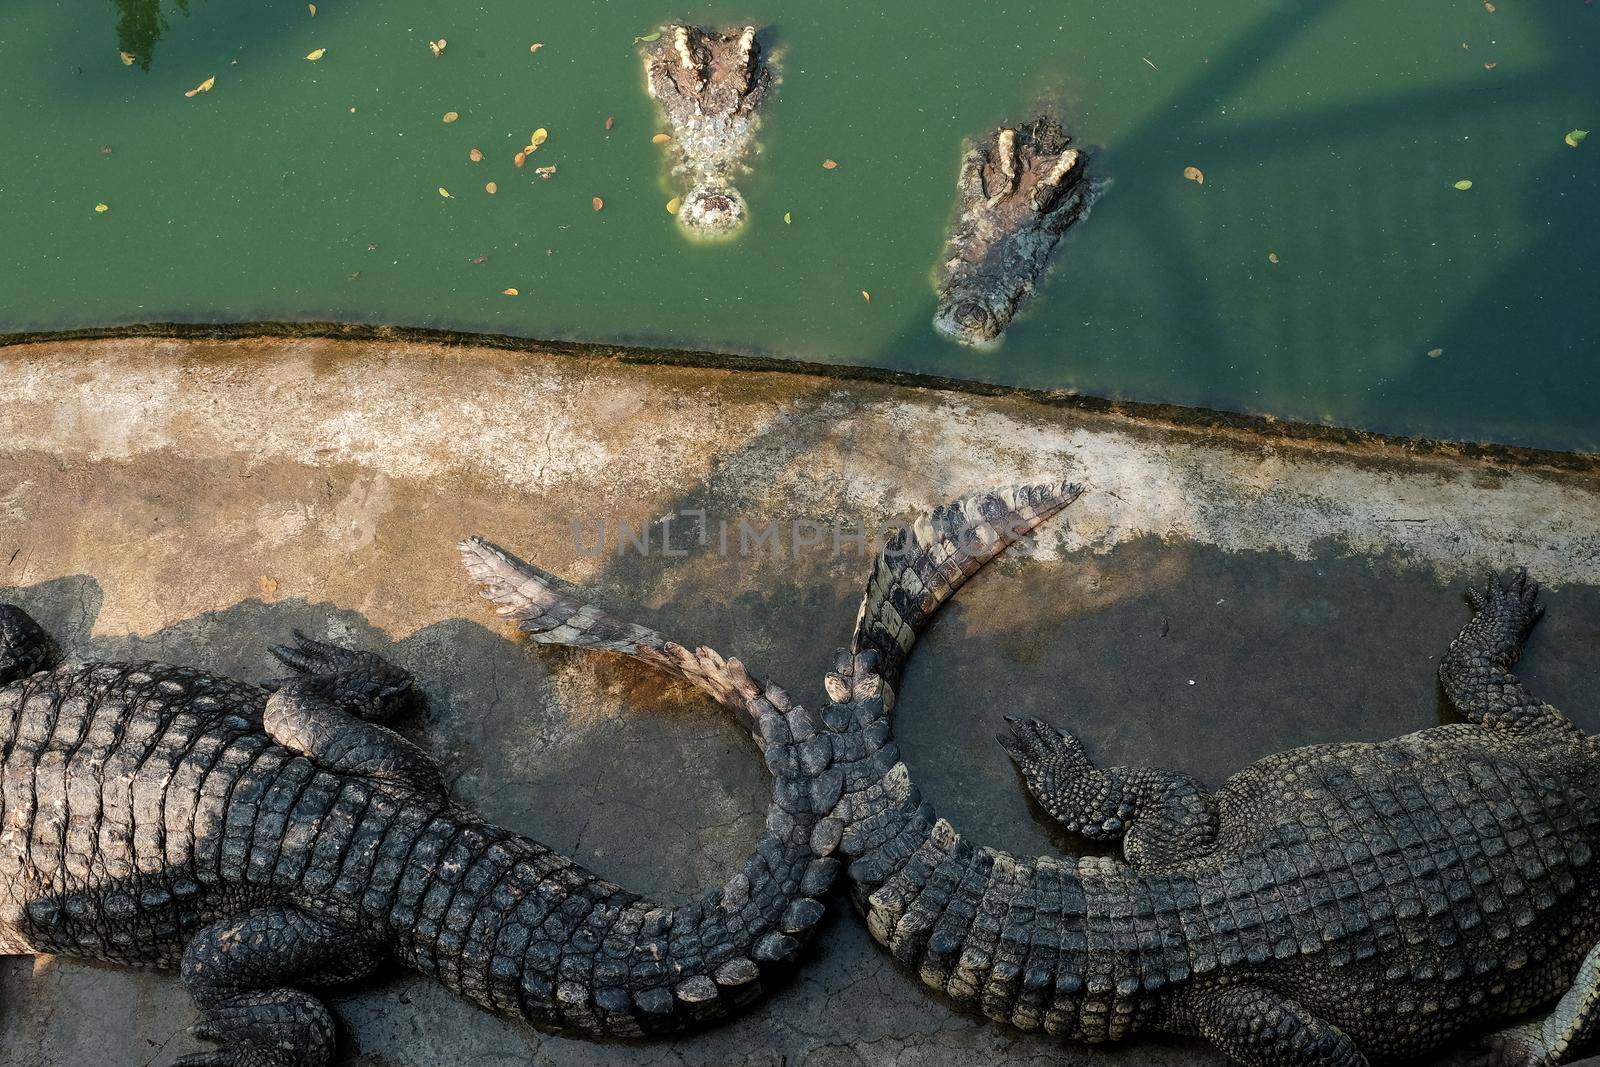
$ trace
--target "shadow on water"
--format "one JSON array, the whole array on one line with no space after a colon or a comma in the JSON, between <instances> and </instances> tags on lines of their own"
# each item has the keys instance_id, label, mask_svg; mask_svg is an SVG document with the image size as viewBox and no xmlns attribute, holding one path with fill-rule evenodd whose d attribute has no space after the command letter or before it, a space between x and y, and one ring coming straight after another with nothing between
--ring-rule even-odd
<instances>
[{"instance_id":1,"label":"shadow on water","mask_svg":"<svg viewBox=\"0 0 1600 1067\"><path fill-rule=\"evenodd\" d=\"M134 58L134 64L145 70L150 70L157 42L171 28L166 8L169 0L111 0L118 13L116 32L119 51ZM188 17L190 0L170 0L171 10L184 17Z\"/></svg>"}]
</instances>

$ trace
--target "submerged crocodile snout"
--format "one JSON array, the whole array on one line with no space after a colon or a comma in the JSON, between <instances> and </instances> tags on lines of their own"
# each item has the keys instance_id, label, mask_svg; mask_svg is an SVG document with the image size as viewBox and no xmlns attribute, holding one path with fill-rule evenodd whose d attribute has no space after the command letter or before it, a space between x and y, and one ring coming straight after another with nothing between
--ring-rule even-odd
<instances>
[{"instance_id":1,"label":"submerged crocodile snout","mask_svg":"<svg viewBox=\"0 0 1600 1067\"><path fill-rule=\"evenodd\" d=\"M679 211L679 220L686 228L706 236L720 236L732 233L742 225L747 213L743 199L734 189L724 187L712 189L698 188L690 192Z\"/></svg>"},{"instance_id":2,"label":"submerged crocodile snout","mask_svg":"<svg viewBox=\"0 0 1600 1067\"><path fill-rule=\"evenodd\" d=\"M956 341L971 346L990 346L996 344L1006 325L1005 319L980 297L966 297L941 301L935 316L935 326L938 331Z\"/></svg>"}]
</instances>

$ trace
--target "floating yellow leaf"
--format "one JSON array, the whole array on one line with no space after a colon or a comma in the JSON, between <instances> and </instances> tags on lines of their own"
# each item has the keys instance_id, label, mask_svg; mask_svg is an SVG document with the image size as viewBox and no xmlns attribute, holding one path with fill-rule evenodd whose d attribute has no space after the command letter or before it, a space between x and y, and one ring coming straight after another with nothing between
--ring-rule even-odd
<instances>
[{"instance_id":1,"label":"floating yellow leaf","mask_svg":"<svg viewBox=\"0 0 1600 1067\"><path fill-rule=\"evenodd\" d=\"M1485 6L1487 12L1492 13L1496 12L1496 5L1489 0L1485 0L1484 6Z\"/></svg>"},{"instance_id":2,"label":"floating yellow leaf","mask_svg":"<svg viewBox=\"0 0 1600 1067\"><path fill-rule=\"evenodd\" d=\"M184 92L186 97L191 98L201 93L209 92L214 88L216 81L215 76L211 76L194 88Z\"/></svg>"},{"instance_id":3,"label":"floating yellow leaf","mask_svg":"<svg viewBox=\"0 0 1600 1067\"><path fill-rule=\"evenodd\" d=\"M1497 62L1487 62L1483 65L1485 70L1491 70L1491 71L1497 67Z\"/></svg>"},{"instance_id":4,"label":"floating yellow leaf","mask_svg":"<svg viewBox=\"0 0 1600 1067\"><path fill-rule=\"evenodd\" d=\"M666 133L658 133L652 137L652 143L658 145L670 142L672 139L671 135Z\"/></svg>"},{"instance_id":5,"label":"floating yellow leaf","mask_svg":"<svg viewBox=\"0 0 1600 1067\"><path fill-rule=\"evenodd\" d=\"M485 189L488 194L493 195L497 193L498 189L497 183L491 181L486 184Z\"/></svg>"},{"instance_id":6,"label":"floating yellow leaf","mask_svg":"<svg viewBox=\"0 0 1600 1067\"><path fill-rule=\"evenodd\" d=\"M870 292L862 289L861 294L864 300L869 303L871 302L871 297Z\"/></svg>"},{"instance_id":7,"label":"floating yellow leaf","mask_svg":"<svg viewBox=\"0 0 1600 1067\"><path fill-rule=\"evenodd\" d=\"M263 575L258 578L258 586L261 592L265 595L272 595L278 590L279 586L278 582L273 576Z\"/></svg>"},{"instance_id":8,"label":"floating yellow leaf","mask_svg":"<svg viewBox=\"0 0 1600 1067\"><path fill-rule=\"evenodd\" d=\"M436 41L430 40L428 46L436 58L440 57L445 49L447 44L446 40L442 38Z\"/></svg>"},{"instance_id":9,"label":"floating yellow leaf","mask_svg":"<svg viewBox=\"0 0 1600 1067\"><path fill-rule=\"evenodd\" d=\"M1270 263L1277 264L1280 262L1279 256L1274 252L1269 251L1268 258Z\"/></svg>"},{"instance_id":10,"label":"floating yellow leaf","mask_svg":"<svg viewBox=\"0 0 1600 1067\"><path fill-rule=\"evenodd\" d=\"M530 47L530 53L535 54L544 46L541 42L535 42Z\"/></svg>"},{"instance_id":11,"label":"floating yellow leaf","mask_svg":"<svg viewBox=\"0 0 1600 1067\"><path fill-rule=\"evenodd\" d=\"M451 111L445 113L442 117L442 122L446 124L453 123L459 119L459 112Z\"/></svg>"},{"instance_id":12,"label":"floating yellow leaf","mask_svg":"<svg viewBox=\"0 0 1600 1067\"><path fill-rule=\"evenodd\" d=\"M824 160L822 164L823 169L830 170L836 169L839 165L835 160L830 158Z\"/></svg>"},{"instance_id":13,"label":"floating yellow leaf","mask_svg":"<svg viewBox=\"0 0 1600 1067\"><path fill-rule=\"evenodd\" d=\"M446 188L442 186L438 188L438 194L443 198L449 199L454 197Z\"/></svg>"},{"instance_id":14,"label":"floating yellow leaf","mask_svg":"<svg viewBox=\"0 0 1600 1067\"><path fill-rule=\"evenodd\" d=\"M592 204L594 212L598 212L602 210L604 206L604 201L599 197L597 196L592 199Z\"/></svg>"},{"instance_id":15,"label":"floating yellow leaf","mask_svg":"<svg viewBox=\"0 0 1600 1067\"><path fill-rule=\"evenodd\" d=\"M325 55L326 49L324 48L318 48L307 54L305 58L310 61L315 61L319 60Z\"/></svg>"},{"instance_id":16,"label":"floating yellow leaf","mask_svg":"<svg viewBox=\"0 0 1600 1067\"><path fill-rule=\"evenodd\" d=\"M1444 354L1444 350L1441 348L1435 348L1428 351L1427 354L1430 358L1439 358Z\"/></svg>"},{"instance_id":17,"label":"floating yellow leaf","mask_svg":"<svg viewBox=\"0 0 1600 1067\"><path fill-rule=\"evenodd\" d=\"M315 17L317 13L317 5L313 3L308 4L308 9L311 17Z\"/></svg>"},{"instance_id":18,"label":"floating yellow leaf","mask_svg":"<svg viewBox=\"0 0 1600 1067\"><path fill-rule=\"evenodd\" d=\"M109 205L103 202L95 204L94 211L97 213L104 213L109 211Z\"/></svg>"},{"instance_id":19,"label":"floating yellow leaf","mask_svg":"<svg viewBox=\"0 0 1600 1067\"><path fill-rule=\"evenodd\" d=\"M484 158L484 155L480 149L474 147L469 152L469 159L473 162L482 162Z\"/></svg>"},{"instance_id":20,"label":"floating yellow leaf","mask_svg":"<svg viewBox=\"0 0 1600 1067\"><path fill-rule=\"evenodd\" d=\"M1470 190L1473 186L1473 181L1464 179L1454 183L1453 188L1459 191L1465 191Z\"/></svg>"},{"instance_id":21,"label":"floating yellow leaf","mask_svg":"<svg viewBox=\"0 0 1600 1067\"><path fill-rule=\"evenodd\" d=\"M612 129L615 123L615 116L608 116L604 124L604 128L608 131Z\"/></svg>"},{"instance_id":22,"label":"floating yellow leaf","mask_svg":"<svg viewBox=\"0 0 1600 1067\"><path fill-rule=\"evenodd\" d=\"M1192 166L1186 166L1183 171L1183 175L1185 179L1193 181L1197 184L1203 185L1204 181L1204 174L1199 168Z\"/></svg>"},{"instance_id":23,"label":"floating yellow leaf","mask_svg":"<svg viewBox=\"0 0 1600 1067\"><path fill-rule=\"evenodd\" d=\"M518 289L514 288L507 288L502 291L503 295L515 297L519 295Z\"/></svg>"},{"instance_id":24,"label":"floating yellow leaf","mask_svg":"<svg viewBox=\"0 0 1600 1067\"><path fill-rule=\"evenodd\" d=\"M680 209L682 201L680 197L674 196L666 203L666 211L670 214L676 215Z\"/></svg>"},{"instance_id":25,"label":"floating yellow leaf","mask_svg":"<svg viewBox=\"0 0 1600 1067\"><path fill-rule=\"evenodd\" d=\"M531 136L530 144L534 149L543 144L548 139L549 135L546 129L541 127L535 130Z\"/></svg>"},{"instance_id":26,"label":"floating yellow leaf","mask_svg":"<svg viewBox=\"0 0 1600 1067\"><path fill-rule=\"evenodd\" d=\"M786 225L791 224L792 220L791 213L786 211L783 218Z\"/></svg>"},{"instance_id":27,"label":"floating yellow leaf","mask_svg":"<svg viewBox=\"0 0 1600 1067\"><path fill-rule=\"evenodd\" d=\"M514 166L521 168L524 164L526 160L526 152L519 152L514 155L513 160Z\"/></svg>"},{"instance_id":28,"label":"floating yellow leaf","mask_svg":"<svg viewBox=\"0 0 1600 1067\"><path fill-rule=\"evenodd\" d=\"M1564 143L1573 148L1577 147L1588 137L1588 131L1579 129L1575 129L1568 132L1564 138Z\"/></svg>"},{"instance_id":29,"label":"floating yellow leaf","mask_svg":"<svg viewBox=\"0 0 1600 1067\"><path fill-rule=\"evenodd\" d=\"M131 53L123 51L118 53L123 66L132 66L137 60L137 56Z\"/></svg>"}]
</instances>

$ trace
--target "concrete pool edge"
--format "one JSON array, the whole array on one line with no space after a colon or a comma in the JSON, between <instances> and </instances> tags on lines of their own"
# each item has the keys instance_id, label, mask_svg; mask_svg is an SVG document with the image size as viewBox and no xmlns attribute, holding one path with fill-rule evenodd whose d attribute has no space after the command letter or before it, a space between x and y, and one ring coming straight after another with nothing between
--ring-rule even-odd
<instances>
[{"instance_id":1,"label":"concrete pool edge","mask_svg":"<svg viewBox=\"0 0 1600 1067\"><path fill-rule=\"evenodd\" d=\"M1119 418L1155 427L1255 438L1275 444L1347 451L1399 451L1412 458L1433 457L1584 475L1600 474L1600 453L1556 450L1509 444L1408 436L1222 409L1110 398L1062 390L1045 390L892 369L700 350L555 340L437 328L323 321L262 321L233 323L150 322L61 330L0 333L0 352L31 345L106 340L222 341L310 339L475 348L525 355L572 357L637 365L797 376L995 398L1015 398L1088 416Z\"/></svg>"}]
</instances>

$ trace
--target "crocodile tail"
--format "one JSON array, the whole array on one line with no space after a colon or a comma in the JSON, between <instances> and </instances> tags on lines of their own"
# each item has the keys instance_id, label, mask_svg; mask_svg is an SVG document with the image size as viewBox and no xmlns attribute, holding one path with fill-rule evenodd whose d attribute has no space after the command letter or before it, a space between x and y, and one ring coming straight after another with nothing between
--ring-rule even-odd
<instances>
[{"instance_id":1,"label":"crocodile tail","mask_svg":"<svg viewBox=\"0 0 1600 1067\"><path fill-rule=\"evenodd\" d=\"M1056 482L977 494L947 505L894 536L874 562L855 632L855 657L842 657L828 683L836 702L823 711L829 725L860 720L869 758L846 765L845 795L833 813L843 826L839 852L847 861L851 892L872 936L904 967L961 1007L1028 1029L1097 1040L1112 1036L1114 1028L1085 1018L1076 1001L1089 969L1083 947L1096 932L1086 908L1087 896L1121 875L1048 857L1029 860L968 842L924 800L894 742L889 716L906 655L939 606L986 562L1078 497L1078 485Z\"/></svg>"},{"instance_id":2,"label":"crocodile tail","mask_svg":"<svg viewBox=\"0 0 1600 1067\"><path fill-rule=\"evenodd\" d=\"M875 650L884 684L896 688L906 657L918 636L937 611L972 574L1041 523L1077 499L1083 490L1075 483L1059 482L1012 487L973 494L942 506L895 532L874 560L856 622L853 651Z\"/></svg>"},{"instance_id":3,"label":"crocodile tail","mask_svg":"<svg viewBox=\"0 0 1600 1067\"><path fill-rule=\"evenodd\" d=\"M484 1002L490 1007L544 1026L599 1036L631 1036L675 1032L735 1014L766 990L794 959L825 913L821 901L836 879L840 865L832 856L840 837L840 825L827 817L842 791L843 772L834 765L835 743L813 713L794 703L781 688L753 677L739 662L706 648L691 650L646 627L621 620L588 603L573 588L476 536L460 546L469 573L483 588L483 594L535 641L608 651L637 658L697 686L743 718L774 777L766 825L740 872L693 904L666 906L624 891L572 864L568 899L588 897L598 902L589 916L607 915L603 937L583 925L554 935L537 934L523 956L560 959L556 981L522 969L517 995ZM502 972L523 967L515 960L500 962Z\"/></svg>"}]
</instances>

